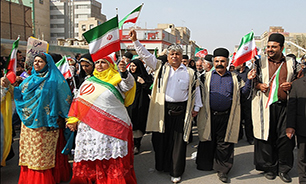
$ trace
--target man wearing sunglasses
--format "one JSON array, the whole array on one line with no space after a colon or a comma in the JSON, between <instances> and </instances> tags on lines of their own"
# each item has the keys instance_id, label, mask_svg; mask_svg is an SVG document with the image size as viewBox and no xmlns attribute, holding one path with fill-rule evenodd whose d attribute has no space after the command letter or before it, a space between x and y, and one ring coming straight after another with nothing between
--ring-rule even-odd
<instances>
[{"instance_id":1,"label":"man wearing sunglasses","mask_svg":"<svg viewBox=\"0 0 306 184\"><path fill-rule=\"evenodd\" d=\"M210 72L206 72L202 90L202 96L203 106L198 115L198 130L200 142L199 142L196 161L197 169L206 171L215 170L218 174L219 179L224 183L228 183L228 174L233 165L234 149L234 143L238 142L239 129L240 125L240 92L246 96L250 93L251 81L256 75L255 70L251 70L248 74L248 79L245 83L238 75L227 70L227 67L229 63L229 51L224 48L219 48L214 50L212 59L215 69Z\"/></svg>"}]
</instances>

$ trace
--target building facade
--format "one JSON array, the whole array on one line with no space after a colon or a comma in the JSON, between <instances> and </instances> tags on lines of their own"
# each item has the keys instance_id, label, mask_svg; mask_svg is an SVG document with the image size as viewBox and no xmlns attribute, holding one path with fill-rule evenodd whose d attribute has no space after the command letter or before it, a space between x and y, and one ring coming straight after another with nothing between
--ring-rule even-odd
<instances>
[{"instance_id":1,"label":"building facade","mask_svg":"<svg viewBox=\"0 0 306 184\"><path fill-rule=\"evenodd\" d=\"M61 39L74 38L78 39L80 37L79 28L79 21L86 21L92 17L104 22L106 21L106 16L101 13L102 4L95 0L51 0L50 5L50 17L51 37L50 44L57 44L57 39Z\"/></svg>"},{"instance_id":2,"label":"building facade","mask_svg":"<svg viewBox=\"0 0 306 184\"><path fill-rule=\"evenodd\" d=\"M32 22L31 11L31 7L21 4L13 2L2 0L1 1L1 38L4 39L9 39L16 40L20 35L20 40L27 40L28 37L32 35ZM18 16L16 16L16 12L18 12Z\"/></svg>"}]
</instances>

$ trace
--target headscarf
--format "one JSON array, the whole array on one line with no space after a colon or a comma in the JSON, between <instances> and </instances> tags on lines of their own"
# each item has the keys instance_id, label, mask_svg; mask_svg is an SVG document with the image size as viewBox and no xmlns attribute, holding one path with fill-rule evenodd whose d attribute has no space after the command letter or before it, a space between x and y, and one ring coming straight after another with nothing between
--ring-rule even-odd
<instances>
[{"instance_id":1,"label":"headscarf","mask_svg":"<svg viewBox=\"0 0 306 184\"><path fill-rule=\"evenodd\" d=\"M141 60L137 59L135 59L130 62L133 63L137 66L135 73L130 72L133 76L136 82L138 78L138 76L142 78L146 83L151 83L152 85L153 80L152 82L152 77L150 77L150 76L147 72Z\"/></svg>"},{"instance_id":2,"label":"headscarf","mask_svg":"<svg viewBox=\"0 0 306 184\"><path fill-rule=\"evenodd\" d=\"M116 86L120 83L122 79L119 72L118 73L117 67L114 60L115 59L110 56L107 56L102 59L105 61L109 64L109 68L101 72L98 72L95 68L93 74L93 75L100 80L111 84L114 86ZM124 93L125 97L124 104L126 107L132 104L134 100L135 96L136 86L135 84L129 91L125 92Z\"/></svg>"},{"instance_id":3,"label":"headscarf","mask_svg":"<svg viewBox=\"0 0 306 184\"><path fill-rule=\"evenodd\" d=\"M71 93L68 85L65 79L61 73L56 67L52 58L49 54L43 53L36 55L42 58L46 58L46 66L40 71L35 71L34 66L32 70L32 75L27 78L21 83L19 87L15 87L14 91L14 95L16 107L17 112L21 120L27 128L51 127L58 128L57 120L59 115L66 119L70 107L71 99Z\"/></svg>"}]
</instances>

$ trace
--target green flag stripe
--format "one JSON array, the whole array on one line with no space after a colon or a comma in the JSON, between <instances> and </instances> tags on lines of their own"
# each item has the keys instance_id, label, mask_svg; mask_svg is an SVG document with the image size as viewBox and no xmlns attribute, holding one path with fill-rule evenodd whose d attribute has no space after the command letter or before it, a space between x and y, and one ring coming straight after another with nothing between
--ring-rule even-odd
<instances>
[{"instance_id":1,"label":"green flag stripe","mask_svg":"<svg viewBox=\"0 0 306 184\"><path fill-rule=\"evenodd\" d=\"M65 58L67 56L63 56L65 57L62 57L62 59L55 64L57 67L58 67L64 64L65 60Z\"/></svg>"},{"instance_id":2,"label":"green flag stripe","mask_svg":"<svg viewBox=\"0 0 306 184\"><path fill-rule=\"evenodd\" d=\"M116 16L108 21L84 33L83 34L84 37L88 43L89 43L101 37L111 30L119 28L118 27L118 17Z\"/></svg>"},{"instance_id":3,"label":"green flag stripe","mask_svg":"<svg viewBox=\"0 0 306 184\"><path fill-rule=\"evenodd\" d=\"M280 68L277 73L277 76L276 74L274 81L275 79L275 85L276 83L275 87L275 91L273 97L273 102L278 101L278 94L279 82L279 78Z\"/></svg>"}]
</instances>

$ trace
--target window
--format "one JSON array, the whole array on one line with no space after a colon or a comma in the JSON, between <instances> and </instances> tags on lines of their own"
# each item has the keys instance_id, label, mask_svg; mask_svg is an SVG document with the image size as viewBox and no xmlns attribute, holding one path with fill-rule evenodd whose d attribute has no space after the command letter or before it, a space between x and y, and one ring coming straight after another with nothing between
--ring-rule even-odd
<instances>
[{"instance_id":1,"label":"window","mask_svg":"<svg viewBox=\"0 0 306 184\"><path fill-rule=\"evenodd\" d=\"M90 24L89 29L91 29L95 26L93 24Z\"/></svg>"},{"instance_id":2,"label":"window","mask_svg":"<svg viewBox=\"0 0 306 184\"><path fill-rule=\"evenodd\" d=\"M88 9L88 6L86 5L77 5L77 7L75 8L80 9Z\"/></svg>"},{"instance_id":3,"label":"window","mask_svg":"<svg viewBox=\"0 0 306 184\"><path fill-rule=\"evenodd\" d=\"M43 0L39 0L39 3L42 4L43 4Z\"/></svg>"},{"instance_id":4,"label":"window","mask_svg":"<svg viewBox=\"0 0 306 184\"><path fill-rule=\"evenodd\" d=\"M82 31L86 31L86 25L82 25Z\"/></svg>"}]
</instances>

